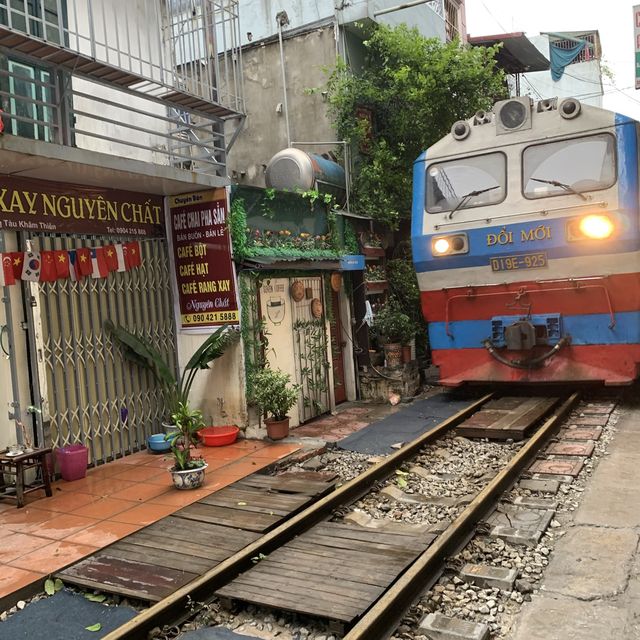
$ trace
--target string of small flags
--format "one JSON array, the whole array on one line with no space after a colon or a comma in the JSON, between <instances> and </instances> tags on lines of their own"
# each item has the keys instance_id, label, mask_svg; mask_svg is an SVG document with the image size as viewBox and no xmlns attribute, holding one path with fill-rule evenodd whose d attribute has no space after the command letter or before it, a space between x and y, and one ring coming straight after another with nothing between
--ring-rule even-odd
<instances>
[{"instance_id":1,"label":"string of small flags","mask_svg":"<svg viewBox=\"0 0 640 640\"><path fill-rule=\"evenodd\" d=\"M37 282L53 282L59 279L69 278L73 281L78 281L85 277L104 278L111 272L125 272L141 266L140 242L136 241L125 243L119 243L90 248L81 248L73 250L52 250L0 253L0 286L14 285L18 280Z\"/></svg>"}]
</instances>

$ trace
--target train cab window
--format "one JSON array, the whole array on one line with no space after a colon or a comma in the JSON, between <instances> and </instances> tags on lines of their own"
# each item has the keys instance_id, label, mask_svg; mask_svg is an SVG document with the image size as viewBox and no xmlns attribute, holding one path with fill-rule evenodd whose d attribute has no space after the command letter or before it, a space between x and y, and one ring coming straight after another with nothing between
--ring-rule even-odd
<instances>
[{"instance_id":1,"label":"train cab window","mask_svg":"<svg viewBox=\"0 0 640 640\"><path fill-rule=\"evenodd\" d=\"M615 138L610 134L605 133L595 135L530 146L523 151L523 193L526 198L532 199L571 194L581 197L582 193L611 187L616 180Z\"/></svg>"},{"instance_id":2,"label":"train cab window","mask_svg":"<svg viewBox=\"0 0 640 640\"><path fill-rule=\"evenodd\" d=\"M504 154L497 152L484 155L457 159L440 163L433 163L427 167L426 207L428 212L437 213L500 203L506 197L506 158Z\"/></svg>"}]
</instances>

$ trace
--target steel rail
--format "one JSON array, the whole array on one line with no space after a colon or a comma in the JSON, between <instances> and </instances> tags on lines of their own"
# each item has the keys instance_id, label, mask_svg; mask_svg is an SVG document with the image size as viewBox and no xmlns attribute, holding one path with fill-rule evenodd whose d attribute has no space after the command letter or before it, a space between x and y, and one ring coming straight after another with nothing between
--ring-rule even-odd
<instances>
[{"instance_id":1,"label":"steel rail","mask_svg":"<svg viewBox=\"0 0 640 640\"><path fill-rule=\"evenodd\" d=\"M174 624L190 607L194 602L206 602L211 600L214 592L243 572L253 566L251 559L262 553L266 555L325 518L336 508L349 504L368 492L374 483L391 475L397 467L417 453L422 447L436 440L465 420L494 396L487 394L439 424L431 430L419 437L293 517L222 562L196 579L180 588L166 598L145 610L120 627L104 636L103 640L141 640L153 628L167 624Z\"/></svg>"},{"instance_id":2,"label":"steel rail","mask_svg":"<svg viewBox=\"0 0 640 640\"><path fill-rule=\"evenodd\" d=\"M579 399L580 394L575 392L550 416L530 440L476 497L468 506L425 552L420 555L414 562L381 597L344 637L343 640L384 640L392 635L398 624L415 599L437 579L446 559L457 552L468 540L480 520L488 515L499 497L509 489L551 436L560 428L561 421Z\"/></svg>"}]
</instances>

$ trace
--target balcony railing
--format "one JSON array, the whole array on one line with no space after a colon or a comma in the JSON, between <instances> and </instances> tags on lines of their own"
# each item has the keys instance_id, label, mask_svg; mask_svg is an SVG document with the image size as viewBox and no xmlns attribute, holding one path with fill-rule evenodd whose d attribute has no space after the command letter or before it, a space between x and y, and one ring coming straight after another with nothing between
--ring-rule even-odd
<instances>
[{"instance_id":1,"label":"balcony railing","mask_svg":"<svg viewBox=\"0 0 640 640\"><path fill-rule=\"evenodd\" d=\"M244 110L242 91L238 0L0 0L0 91L6 133L113 153L146 160L202 171L220 173L225 163L224 121L239 116Z\"/></svg>"}]
</instances>

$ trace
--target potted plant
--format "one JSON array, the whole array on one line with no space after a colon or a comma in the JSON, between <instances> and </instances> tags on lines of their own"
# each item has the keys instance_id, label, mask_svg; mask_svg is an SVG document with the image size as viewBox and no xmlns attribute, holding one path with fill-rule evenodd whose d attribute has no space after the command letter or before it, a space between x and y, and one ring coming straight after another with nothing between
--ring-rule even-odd
<instances>
[{"instance_id":1,"label":"potted plant","mask_svg":"<svg viewBox=\"0 0 640 640\"><path fill-rule=\"evenodd\" d=\"M165 439L169 442L174 459L174 465L169 470L172 475L174 486L179 490L199 488L203 483L207 464L202 458L194 458L191 454L192 448L197 447L198 441L197 433L204 425L201 411L191 409L188 403L179 402L177 410L172 415L172 421L175 426L176 430L166 435Z\"/></svg>"},{"instance_id":2,"label":"potted plant","mask_svg":"<svg viewBox=\"0 0 640 640\"><path fill-rule=\"evenodd\" d=\"M270 415L265 421L268 437L274 440L282 439L289 434L289 418L286 413L297 403L300 386L295 384L288 386L291 381L291 376L283 371L265 368L255 374L253 378L253 399L262 411Z\"/></svg>"},{"instance_id":3,"label":"potted plant","mask_svg":"<svg viewBox=\"0 0 640 640\"><path fill-rule=\"evenodd\" d=\"M187 405L189 394L197 372L202 369L209 369L212 361L222 356L226 349L237 341L239 337L239 332L225 325L217 329L194 353L185 366L181 375L177 376L161 354L145 339L132 333L121 327L116 327L112 322L107 320L104 324L105 329L122 347L126 358L150 371L162 387L169 416L177 414L181 404ZM167 433L175 432L176 428L172 421L166 420L163 424Z\"/></svg>"},{"instance_id":4,"label":"potted plant","mask_svg":"<svg viewBox=\"0 0 640 640\"><path fill-rule=\"evenodd\" d=\"M378 335L383 346L388 367L399 367L402 363L402 344L408 343L415 334L415 326L411 319L392 304L387 304L378 312L374 319L373 327Z\"/></svg>"}]
</instances>

